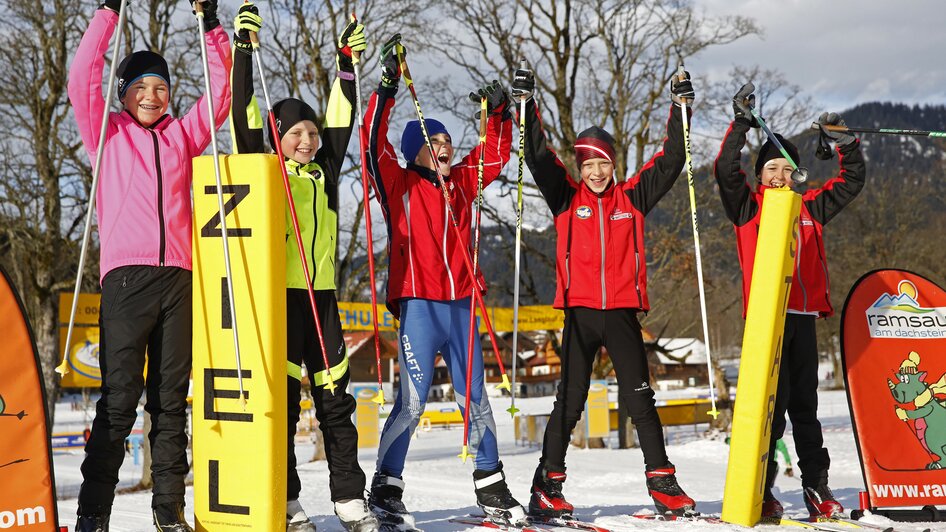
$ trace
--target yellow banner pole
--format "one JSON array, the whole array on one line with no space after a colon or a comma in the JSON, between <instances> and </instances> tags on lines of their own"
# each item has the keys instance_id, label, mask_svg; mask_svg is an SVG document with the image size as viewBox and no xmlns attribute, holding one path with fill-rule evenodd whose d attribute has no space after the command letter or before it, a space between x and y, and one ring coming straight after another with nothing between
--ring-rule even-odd
<instances>
[{"instance_id":1,"label":"yellow banner pole","mask_svg":"<svg viewBox=\"0 0 946 532\"><path fill-rule=\"evenodd\" d=\"M797 245L798 218L801 206L801 196L787 188L765 190L756 254L753 268L738 380L738 400L735 405L728 467L723 500L722 521L745 526L754 526L760 519L771 426L780 365L785 316L791 285Z\"/></svg>"}]
</instances>

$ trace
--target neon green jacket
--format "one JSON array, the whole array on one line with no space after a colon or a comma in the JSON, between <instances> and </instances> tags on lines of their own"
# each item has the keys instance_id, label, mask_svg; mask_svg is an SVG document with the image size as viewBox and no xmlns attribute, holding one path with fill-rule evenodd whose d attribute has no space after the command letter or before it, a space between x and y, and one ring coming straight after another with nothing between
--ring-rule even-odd
<instances>
[{"instance_id":1,"label":"neon green jacket","mask_svg":"<svg viewBox=\"0 0 946 532\"><path fill-rule=\"evenodd\" d=\"M333 83L326 112L325 121L320 129L321 144L312 162L304 165L290 159L286 160L292 196L297 215L308 267L314 290L334 290L336 286L335 264L338 227L338 186L341 169L353 128L355 89L354 81L338 77ZM234 153L265 153L263 129L264 125L253 91L253 57L238 50L234 54L231 85L233 93L230 121ZM287 288L306 289L305 277L294 233L290 212L287 204L286 215L286 244Z\"/></svg>"}]
</instances>

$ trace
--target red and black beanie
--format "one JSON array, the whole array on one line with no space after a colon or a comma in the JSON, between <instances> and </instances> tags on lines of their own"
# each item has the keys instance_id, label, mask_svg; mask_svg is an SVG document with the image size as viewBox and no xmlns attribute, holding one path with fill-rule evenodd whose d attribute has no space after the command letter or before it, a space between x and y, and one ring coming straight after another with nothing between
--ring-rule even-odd
<instances>
[{"instance_id":1,"label":"red and black beanie","mask_svg":"<svg viewBox=\"0 0 946 532\"><path fill-rule=\"evenodd\" d=\"M614 163L616 153L614 145L616 140L605 130L597 126L593 126L579 133L575 146L576 160L579 168L585 160L595 158L603 158Z\"/></svg>"}]
</instances>

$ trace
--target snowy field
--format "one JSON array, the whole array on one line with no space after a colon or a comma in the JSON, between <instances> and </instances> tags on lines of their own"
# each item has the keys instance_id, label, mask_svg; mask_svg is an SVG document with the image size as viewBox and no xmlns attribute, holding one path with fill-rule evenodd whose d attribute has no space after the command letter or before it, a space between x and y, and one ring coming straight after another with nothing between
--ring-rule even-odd
<instances>
[{"instance_id":1,"label":"snowy field","mask_svg":"<svg viewBox=\"0 0 946 532\"><path fill-rule=\"evenodd\" d=\"M576 507L576 517L585 521L623 522L613 530L705 530L726 531L746 529L733 525L642 521L621 516L654 509L645 489L642 453L637 449L580 449L572 447L568 455L568 479L565 484L565 495ZM451 517L461 517L477 511L473 492L471 463L464 464L457 458L462 440L462 426L419 431L411 446L404 478L406 483L405 504L415 514L419 528L429 532L484 530L448 522ZM692 426L669 429L668 454L677 467L677 475L683 488L697 501L697 509L704 514L718 514L722 508L722 496L729 449L723 440L703 438L704 425L697 431ZM864 489L844 391L821 392L820 415L832 461L830 487L847 510L858 507L858 492ZM500 450L510 488L523 505L528 503L530 483L540 455L540 448L514 444L513 424L505 410L509 405L508 398L491 400L499 434ZM300 500L321 531L343 531L334 514L329 494L326 462L308 462L313 450L311 444L301 442L296 445L303 488ZM54 457L61 523L73 527L83 451L57 452ZM150 531L150 492L117 495L111 521L112 532ZM806 516L799 478L779 475L776 481L776 495L786 508L787 517ZM56 432L82 428L84 415L64 405L57 413ZM549 413L553 398L518 399L522 413ZM121 474L123 486L136 484L141 470L127 456ZM369 448L358 455L370 482L377 451ZM929 526L897 523L897 531L921 531ZM187 519L193 520L192 489L187 490ZM785 440L794 457L794 444L788 433ZM870 516L875 523L889 522L885 518ZM608 444L617 447L617 438L614 432ZM759 526L760 530L776 530L775 526ZM427 408L438 408L432 402Z\"/></svg>"}]
</instances>

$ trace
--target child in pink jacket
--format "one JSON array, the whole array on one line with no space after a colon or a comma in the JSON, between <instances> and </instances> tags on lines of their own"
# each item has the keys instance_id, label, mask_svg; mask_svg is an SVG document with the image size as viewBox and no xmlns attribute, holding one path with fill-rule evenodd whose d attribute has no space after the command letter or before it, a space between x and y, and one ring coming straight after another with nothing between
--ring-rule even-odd
<instances>
[{"instance_id":1,"label":"child in pink jacket","mask_svg":"<svg viewBox=\"0 0 946 532\"><path fill-rule=\"evenodd\" d=\"M157 53L142 50L125 57L118 69L117 93L124 110L109 115L96 202L100 247L101 308L100 313L102 387L82 467L83 481L79 494L77 531L106 531L119 472L124 456L124 443L136 419L136 408L143 391L153 424L149 436L152 450L153 518L158 531L191 531L183 516L185 479L187 472L186 398L192 359L191 197L192 160L209 146L211 127L217 128L225 121L230 104L229 75L231 56L229 39L216 17L217 0L202 0L216 123L210 125L205 94L181 119L166 114L173 87L166 61ZM102 118L110 104L102 98L102 77L109 41L117 26L120 0L108 0L97 10L77 50L69 74L68 91L82 140L91 161L95 160ZM148 353L147 383L143 378L146 348Z\"/></svg>"}]
</instances>

